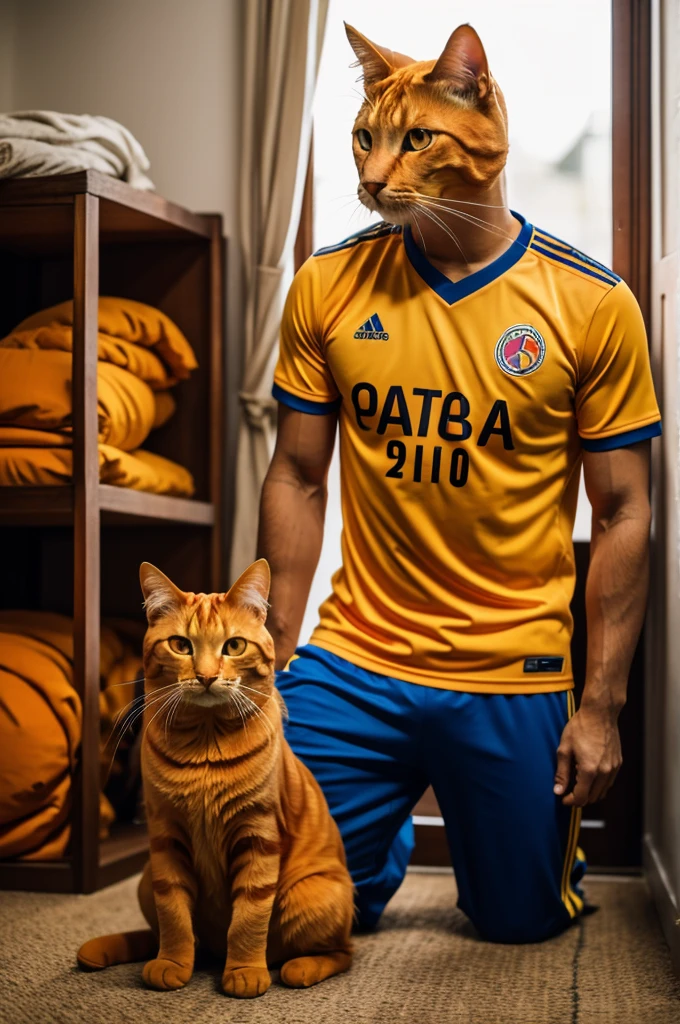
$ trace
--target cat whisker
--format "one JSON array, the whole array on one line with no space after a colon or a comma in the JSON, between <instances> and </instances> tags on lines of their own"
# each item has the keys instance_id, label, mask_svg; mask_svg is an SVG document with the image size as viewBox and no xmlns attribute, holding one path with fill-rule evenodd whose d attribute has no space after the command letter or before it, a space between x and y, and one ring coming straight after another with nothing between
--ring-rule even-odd
<instances>
[{"instance_id":1,"label":"cat whisker","mask_svg":"<svg viewBox=\"0 0 680 1024\"><path fill-rule=\"evenodd\" d=\"M178 684L172 684L172 686L162 688L160 692L156 690L152 695L143 694L128 705L118 715L112 729L111 736L113 736L119 727L121 737L143 710L147 706L164 696L164 692ZM119 722L119 718L125 712L125 718Z\"/></svg>"},{"instance_id":2,"label":"cat whisker","mask_svg":"<svg viewBox=\"0 0 680 1024\"><path fill-rule=\"evenodd\" d=\"M142 713L147 707L155 704L167 695L164 693L159 693L151 696L145 695L143 701L137 704L137 706L131 709L125 719L119 726L122 736L125 732Z\"/></svg>"},{"instance_id":3,"label":"cat whisker","mask_svg":"<svg viewBox=\"0 0 680 1024\"><path fill-rule=\"evenodd\" d=\"M117 683L113 683L101 688L101 692L105 692L110 689L122 686L126 686L139 683L144 682L145 678L144 676L130 680Z\"/></svg>"},{"instance_id":4,"label":"cat whisker","mask_svg":"<svg viewBox=\"0 0 680 1024\"><path fill-rule=\"evenodd\" d=\"M484 207L494 209L509 209L505 204L498 205L496 204L488 204L449 198L432 196L422 193L414 192L415 195L422 199L433 200L439 202Z\"/></svg>"},{"instance_id":5,"label":"cat whisker","mask_svg":"<svg viewBox=\"0 0 680 1024\"><path fill-rule=\"evenodd\" d=\"M517 237L514 238L495 225L491 225L487 222L465 211L452 210L446 209L445 212L462 220L497 236L518 244L526 251L528 247L518 241ZM443 209L433 202L425 204L429 207L433 206L436 208Z\"/></svg>"},{"instance_id":6,"label":"cat whisker","mask_svg":"<svg viewBox=\"0 0 680 1024\"><path fill-rule=\"evenodd\" d=\"M237 710L241 719L244 730L246 734L246 738L248 741L248 736L247 719L243 712L243 708L241 698L236 690L232 691L232 696Z\"/></svg>"},{"instance_id":7,"label":"cat whisker","mask_svg":"<svg viewBox=\"0 0 680 1024\"><path fill-rule=\"evenodd\" d=\"M452 239L460 251L464 261L467 263L467 258L458 239L451 229L447 226L443 220L439 217L429 208L429 204L418 203L419 210L434 223Z\"/></svg>"},{"instance_id":8,"label":"cat whisker","mask_svg":"<svg viewBox=\"0 0 680 1024\"><path fill-rule=\"evenodd\" d=\"M429 212L432 218L434 218L435 222L439 224L442 230L449 231L460 251L464 261L467 263L468 259L458 238L450 227L445 221L431 210Z\"/></svg>"},{"instance_id":9,"label":"cat whisker","mask_svg":"<svg viewBox=\"0 0 680 1024\"><path fill-rule=\"evenodd\" d=\"M114 720L114 727L118 722L126 713L130 709L134 706L144 701L149 695L143 693L135 697L122 708L117 713ZM164 690L170 689L177 684L173 683L154 691L153 694L157 694Z\"/></svg>"},{"instance_id":10,"label":"cat whisker","mask_svg":"<svg viewBox=\"0 0 680 1024\"><path fill-rule=\"evenodd\" d=\"M171 716L176 709L183 696L181 689L180 688L179 692L171 697L171 705L165 717L165 739L168 740L168 729Z\"/></svg>"},{"instance_id":11,"label":"cat whisker","mask_svg":"<svg viewBox=\"0 0 680 1024\"><path fill-rule=\"evenodd\" d=\"M414 209L413 214L415 224L419 232L424 251L427 255L427 248L422 231L418 218L418 211Z\"/></svg>"},{"instance_id":12,"label":"cat whisker","mask_svg":"<svg viewBox=\"0 0 680 1024\"><path fill-rule=\"evenodd\" d=\"M115 759L117 751L125 733L144 713L147 708L152 706L168 698L166 694L160 694L142 705L141 707L135 708L121 728L108 768L108 772L110 772ZM109 738L107 745L110 740L115 734L115 729Z\"/></svg>"},{"instance_id":13,"label":"cat whisker","mask_svg":"<svg viewBox=\"0 0 680 1024\"><path fill-rule=\"evenodd\" d=\"M254 701L245 694L241 694L242 699L246 702L246 706L250 711L254 715L262 720L269 733L273 733L273 726L267 717Z\"/></svg>"},{"instance_id":14,"label":"cat whisker","mask_svg":"<svg viewBox=\"0 0 680 1024\"><path fill-rule=\"evenodd\" d=\"M264 696L262 692L241 682L239 685L239 689L242 690L244 689L257 694L260 696ZM271 699L271 694L265 698L265 702Z\"/></svg>"},{"instance_id":15,"label":"cat whisker","mask_svg":"<svg viewBox=\"0 0 680 1024\"><path fill-rule=\"evenodd\" d=\"M445 207L437 200L423 200L426 206L441 210L451 216L456 217L481 228L487 231L509 239L512 237L497 226L482 218L468 212Z\"/></svg>"},{"instance_id":16,"label":"cat whisker","mask_svg":"<svg viewBox=\"0 0 680 1024\"><path fill-rule=\"evenodd\" d=\"M170 720L170 725L174 724L175 719L179 708L183 702L184 694L182 690L180 690L177 700L173 709L171 713Z\"/></svg>"},{"instance_id":17,"label":"cat whisker","mask_svg":"<svg viewBox=\"0 0 680 1024\"><path fill-rule=\"evenodd\" d=\"M158 716L174 699L174 693L165 697L164 701L158 709L157 709L152 717L145 727L144 732L145 736L148 730L153 722Z\"/></svg>"}]
</instances>

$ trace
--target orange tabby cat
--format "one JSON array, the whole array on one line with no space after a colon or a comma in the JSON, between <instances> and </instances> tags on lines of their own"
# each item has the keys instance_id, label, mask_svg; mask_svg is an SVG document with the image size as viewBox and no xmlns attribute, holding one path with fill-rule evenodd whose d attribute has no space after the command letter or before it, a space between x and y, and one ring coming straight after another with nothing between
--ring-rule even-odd
<instances>
[{"instance_id":1,"label":"orange tabby cat","mask_svg":"<svg viewBox=\"0 0 680 1024\"><path fill-rule=\"evenodd\" d=\"M281 980L289 986L306 987L349 968L351 960L350 932L353 914L353 891L341 839L318 784L285 742L281 721L283 704L274 683L274 644L264 625L271 574L265 559L249 567L226 594L185 594L151 564L142 563L140 575L149 625L144 644L146 706L142 760L151 854L139 886L140 906L152 930L105 936L85 943L77 953L80 966L91 969L152 957L142 970L145 984L160 990L184 987L193 973L195 941L226 958L221 987L229 996L252 997L264 993L271 983L267 964L282 962Z\"/></svg>"}]
</instances>

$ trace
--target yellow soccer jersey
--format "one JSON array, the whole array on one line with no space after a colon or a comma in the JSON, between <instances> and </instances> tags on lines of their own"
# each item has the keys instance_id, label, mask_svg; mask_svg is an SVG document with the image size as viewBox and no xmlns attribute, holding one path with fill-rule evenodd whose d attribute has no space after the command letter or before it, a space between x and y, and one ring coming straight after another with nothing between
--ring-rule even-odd
<instances>
[{"instance_id":1,"label":"yellow soccer jersey","mask_svg":"<svg viewBox=\"0 0 680 1024\"><path fill-rule=\"evenodd\" d=\"M408 229L381 223L311 257L296 275L286 302L273 395L292 408L319 415L339 409L343 559L310 641L371 671L422 684L474 692L540 692L572 688L570 601L575 577L572 537L582 449L605 452L661 433L642 318L632 292L614 273L519 217L523 228L509 249L487 267L454 284L424 257Z\"/></svg>"}]
</instances>

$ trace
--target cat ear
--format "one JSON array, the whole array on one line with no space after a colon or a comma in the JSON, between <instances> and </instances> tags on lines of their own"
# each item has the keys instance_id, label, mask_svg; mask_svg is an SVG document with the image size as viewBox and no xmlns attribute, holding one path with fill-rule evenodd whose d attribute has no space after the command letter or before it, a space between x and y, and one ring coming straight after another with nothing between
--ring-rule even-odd
<instances>
[{"instance_id":1,"label":"cat ear","mask_svg":"<svg viewBox=\"0 0 680 1024\"><path fill-rule=\"evenodd\" d=\"M140 567L140 583L144 598L144 607L150 623L162 616L178 609L182 605L183 593L159 569L147 562L143 562Z\"/></svg>"},{"instance_id":2,"label":"cat ear","mask_svg":"<svg viewBox=\"0 0 680 1024\"><path fill-rule=\"evenodd\" d=\"M264 621L269 607L268 600L271 578L270 568L266 559L261 558L250 565L239 577L225 596L228 601L248 609Z\"/></svg>"},{"instance_id":3,"label":"cat ear","mask_svg":"<svg viewBox=\"0 0 680 1024\"><path fill-rule=\"evenodd\" d=\"M412 58L405 55L374 44L350 25L344 23L348 40L363 69L364 84L368 87L386 78L396 70L414 62Z\"/></svg>"},{"instance_id":4,"label":"cat ear","mask_svg":"<svg viewBox=\"0 0 680 1024\"><path fill-rule=\"evenodd\" d=\"M431 83L440 82L450 87L453 91L461 93L474 93L479 99L483 99L489 91L490 77L487 59L481 40L474 29L466 24L458 27L451 35L433 70L425 76L425 81Z\"/></svg>"}]
</instances>

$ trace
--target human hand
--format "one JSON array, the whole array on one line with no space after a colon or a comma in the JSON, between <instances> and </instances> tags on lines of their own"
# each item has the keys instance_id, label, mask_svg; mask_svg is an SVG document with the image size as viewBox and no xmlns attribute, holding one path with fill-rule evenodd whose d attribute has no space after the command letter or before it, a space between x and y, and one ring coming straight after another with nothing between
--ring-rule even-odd
<instances>
[{"instance_id":1,"label":"human hand","mask_svg":"<svg viewBox=\"0 0 680 1024\"><path fill-rule=\"evenodd\" d=\"M618 716L611 711L582 705L565 726L557 752L557 767L555 778L554 793L559 796L565 794L562 801L564 805L582 807L602 799L610 789L622 763L621 745L617 721Z\"/></svg>"}]
</instances>

